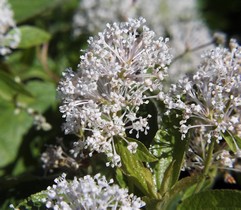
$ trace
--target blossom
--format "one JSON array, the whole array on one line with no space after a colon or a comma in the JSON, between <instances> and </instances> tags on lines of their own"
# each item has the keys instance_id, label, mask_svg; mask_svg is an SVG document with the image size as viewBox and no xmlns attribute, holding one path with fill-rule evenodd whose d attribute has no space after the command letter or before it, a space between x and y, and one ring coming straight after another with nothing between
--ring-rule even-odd
<instances>
[{"instance_id":1,"label":"blossom","mask_svg":"<svg viewBox=\"0 0 241 210\"><path fill-rule=\"evenodd\" d=\"M81 59L77 73L68 68L64 73L59 85L58 91L63 103L60 109L66 119L64 127L66 133L74 133L78 134L82 131L89 135L84 139L86 147L90 149L90 156L94 151L106 153L111 160L113 166L120 165L120 158L115 151L114 144L115 138L122 139L129 143L125 140L127 129L130 132L136 132L136 137L139 138L139 132L147 133L149 129L148 120L152 115L142 116L138 115L138 111L142 105L147 103L150 98L155 97L157 93L162 92L162 81L166 75L167 65L170 65L171 57L167 43L168 40L161 38L156 38L154 32L144 25L146 19L141 18L137 19L131 19L127 22L107 24L106 29L96 37L88 39L89 47L80 58ZM136 151L135 146L129 145L130 151Z\"/></svg>"},{"instance_id":2,"label":"blossom","mask_svg":"<svg viewBox=\"0 0 241 210\"><path fill-rule=\"evenodd\" d=\"M189 77L185 77L172 87L170 91L170 95L161 95L161 98L170 110L174 109L181 110L183 114L180 123L180 130L183 139L188 134L191 139L189 147L192 154L202 154L200 159L204 158L210 143L214 142L221 145L215 147L214 152L215 153L219 154L223 144L223 139L227 136L231 137L231 140L234 148L228 148L226 145L226 150L236 152L240 151L238 140L241 136L240 128L241 128L241 73L240 69L241 49L235 40L231 40L229 49L222 47L216 47L215 49L207 51L202 55L202 60L196 73ZM232 166L231 155L230 157L230 161L221 161L224 166Z\"/></svg>"},{"instance_id":3,"label":"blossom","mask_svg":"<svg viewBox=\"0 0 241 210\"><path fill-rule=\"evenodd\" d=\"M8 4L7 0L0 0L0 17L1 15L0 22L0 55L4 56L12 51L11 50L11 49L15 49L18 45L20 41L20 32L16 26L15 22L13 18L13 12L10 7L9 2Z\"/></svg>"},{"instance_id":4,"label":"blossom","mask_svg":"<svg viewBox=\"0 0 241 210\"><path fill-rule=\"evenodd\" d=\"M184 123L189 129L197 127L203 127L202 133L206 135L211 134L211 137L215 137L217 141L222 138L222 133L229 132L234 134L240 136L241 98L241 91L240 84L241 80L240 67L241 47L233 40L231 40L230 45L231 49L229 50L225 48L218 47L213 50L207 51L203 56L201 64L197 72L191 77L186 77L179 81L178 85L173 85L171 90L172 95L175 99L171 104L172 107L184 111L183 119L181 122L182 126ZM195 125L188 125L187 123L189 118L194 119ZM183 133L186 133L185 128ZM168 99L166 103L168 104Z\"/></svg>"},{"instance_id":5,"label":"blossom","mask_svg":"<svg viewBox=\"0 0 241 210\"><path fill-rule=\"evenodd\" d=\"M89 175L87 175L82 178L77 178L75 177L73 181L66 180L66 175L64 174L60 177L55 180L55 184L51 187L50 185L47 189L46 196L43 200L47 208L51 208L55 210L59 209L70 210L75 210L79 209L92 210L98 209L101 210L114 209L136 210L140 208L146 204L138 197L132 194L129 195L127 189L121 189L117 184L113 184L113 180L107 181L105 176L101 176L100 174L96 174L93 178Z\"/></svg>"},{"instance_id":6,"label":"blossom","mask_svg":"<svg viewBox=\"0 0 241 210\"><path fill-rule=\"evenodd\" d=\"M212 46L213 39L207 26L202 21L198 10L197 1L193 0L178 1L172 0L151 0L151 4L149 0L126 0L122 1L112 0L81 0L74 16L73 21L74 34L76 37L84 33L96 34L99 31L104 29L106 22L120 22L125 21L129 18L145 17L151 30L155 31L158 35L171 38L169 44L172 50L172 54L174 55L174 62L170 66L168 73L171 77L168 77L168 84L176 81L186 74L194 71L199 63L199 59L201 54L201 50L207 49Z\"/></svg>"}]
</instances>

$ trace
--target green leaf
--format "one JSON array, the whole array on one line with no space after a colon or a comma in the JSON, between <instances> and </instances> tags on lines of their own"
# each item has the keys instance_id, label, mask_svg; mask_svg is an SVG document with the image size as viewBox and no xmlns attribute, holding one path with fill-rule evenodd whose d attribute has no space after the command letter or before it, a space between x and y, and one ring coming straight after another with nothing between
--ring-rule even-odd
<instances>
[{"instance_id":1,"label":"green leaf","mask_svg":"<svg viewBox=\"0 0 241 210\"><path fill-rule=\"evenodd\" d=\"M127 143L120 139L116 139L115 144L117 153L121 156L121 159L122 165L121 169L125 175L127 175L137 188L142 191L143 194L149 197L157 197L156 193L156 189L152 179L152 175L149 169L146 168L140 160L138 160L138 155L136 154L132 154L127 148Z\"/></svg>"},{"instance_id":2,"label":"green leaf","mask_svg":"<svg viewBox=\"0 0 241 210\"><path fill-rule=\"evenodd\" d=\"M14 12L14 17L17 22L20 22L30 18L36 15L40 14L44 11L46 11L55 5L59 1L55 0L50 1L48 0L26 0L22 1L16 0L9 0L9 2Z\"/></svg>"},{"instance_id":3,"label":"green leaf","mask_svg":"<svg viewBox=\"0 0 241 210\"><path fill-rule=\"evenodd\" d=\"M21 111L19 114L15 114L15 108L13 104L4 100L0 100L0 160L0 168L11 162L15 159L18 150L20 146L24 136L28 131L32 125L33 119L25 111ZM20 96L19 99L22 102L26 103L27 106L36 110L42 113L48 108L52 105L56 103L55 86L51 83L46 83L38 81L33 81L28 83L26 87L34 97L31 98L29 97Z\"/></svg>"},{"instance_id":4,"label":"green leaf","mask_svg":"<svg viewBox=\"0 0 241 210\"><path fill-rule=\"evenodd\" d=\"M207 209L214 210L236 210L241 209L241 193L240 191L232 190L211 190L209 191L204 191L194 195L186 199L179 205L177 209L180 210L194 210L192 209L199 210Z\"/></svg>"},{"instance_id":5,"label":"green leaf","mask_svg":"<svg viewBox=\"0 0 241 210\"><path fill-rule=\"evenodd\" d=\"M27 132L27 130L31 127L32 121L31 117L26 114L27 113L22 112L18 114L14 114L15 108L12 103L0 100L0 133L0 167L2 167L14 160L14 159L17 154L18 149L21 143L23 135Z\"/></svg>"},{"instance_id":6,"label":"green leaf","mask_svg":"<svg viewBox=\"0 0 241 210\"><path fill-rule=\"evenodd\" d=\"M30 196L26 199L22 201L22 202L18 204L17 208L22 209L28 210L37 209L35 210L40 209L38 210L42 209L46 209L45 203L42 201L47 198L47 193L46 191L42 191L37 193L36 193Z\"/></svg>"},{"instance_id":7,"label":"green leaf","mask_svg":"<svg viewBox=\"0 0 241 210\"><path fill-rule=\"evenodd\" d=\"M119 185L123 188L127 188L126 182L124 180L124 176L121 170L122 169L117 168L116 171L116 180L117 180Z\"/></svg>"},{"instance_id":8,"label":"green leaf","mask_svg":"<svg viewBox=\"0 0 241 210\"><path fill-rule=\"evenodd\" d=\"M6 84L14 93L22 94L28 96L28 97L32 97L32 95L21 83L17 83L10 75L2 71L0 71L0 80ZM1 89L1 93L3 90L4 89Z\"/></svg>"},{"instance_id":9,"label":"green leaf","mask_svg":"<svg viewBox=\"0 0 241 210\"><path fill-rule=\"evenodd\" d=\"M238 151L237 150L238 148L237 147L241 148L241 138L240 138L237 136L233 135L228 132L224 132L226 133L222 133L222 136L228 145L229 147L234 153Z\"/></svg>"},{"instance_id":10,"label":"green leaf","mask_svg":"<svg viewBox=\"0 0 241 210\"><path fill-rule=\"evenodd\" d=\"M157 189L160 189L162 184L165 172L171 163L173 159L172 156L172 152L173 148L171 144L171 141L169 141L169 138L166 138L168 134L166 131L160 130L159 130L156 135L154 139L154 143L152 145L151 150L154 155L159 158L158 162L157 162L153 164L154 176L156 181Z\"/></svg>"},{"instance_id":11,"label":"green leaf","mask_svg":"<svg viewBox=\"0 0 241 210\"><path fill-rule=\"evenodd\" d=\"M41 113L43 112L49 107L56 104L56 88L55 84L48 82L35 81L31 81L26 86L29 91L30 89L33 96L34 96L34 100L30 98L24 98L24 96L23 96L18 99L22 100L25 100L31 108L33 108Z\"/></svg>"},{"instance_id":12,"label":"green leaf","mask_svg":"<svg viewBox=\"0 0 241 210\"><path fill-rule=\"evenodd\" d=\"M150 153L144 144L137 140L129 137L126 137L126 138L129 142L133 142L137 143L138 147L137 146L137 150L135 154L138 159L139 160L143 162L154 162L158 160L155 156Z\"/></svg>"},{"instance_id":13,"label":"green leaf","mask_svg":"<svg viewBox=\"0 0 241 210\"><path fill-rule=\"evenodd\" d=\"M181 136L180 132L171 125L168 129L160 129L157 133L154 139L151 149L152 153L159 158L158 162L152 164L155 180L156 178L157 187L158 191L162 194L166 193L166 191L172 187L178 180L180 173L184 157L187 144L187 140L181 140Z\"/></svg>"},{"instance_id":14,"label":"green leaf","mask_svg":"<svg viewBox=\"0 0 241 210\"><path fill-rule=\"evenodd\" d=\"M38 46L39 45L47 42L50 40L51 36L49 33L39 28L31 26L21 26L19 28L21 32L21 40L18 46L18 48L29 48L34 46Z\"/></svg>"},{"instance_id":15,"label":"green leaf","mask_svg":"<svg viewBox=\"0 0 241 210\"><path fill-rule=\"evenodd\" d=\"M162 181L161 186L159 190L159 191L161 194L161 195L167 192L172 188L173 184L173 174L174 166L173 168L175 161L172 161L169 165L165 171Z\"/></svg>"},{"instance_id":16,"label":"green leaf","mask_svg":"<svg viewBox=\"0 0 241 210\"><path fill-rule=\"evenodd\" d=\"M160 203L159 209L163 209L168 210L177 209L177 205L183 200L193 195L195 191L197 184L197 183L200 179L199 175L194 175L192 176L191 176L183 178L176 183L165 195L163 199ZM204 184L202 190L210 189L213 182L213 180L211 179L207 179Z\"/></svg>"}]
</instances>

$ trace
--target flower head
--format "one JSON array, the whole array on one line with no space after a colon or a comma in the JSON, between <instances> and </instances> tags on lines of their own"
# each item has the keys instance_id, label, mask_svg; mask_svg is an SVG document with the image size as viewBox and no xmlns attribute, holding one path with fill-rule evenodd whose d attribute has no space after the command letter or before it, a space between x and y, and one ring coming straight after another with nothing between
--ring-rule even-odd
<instances>
[{"instance_id":1,"label":"flower head","mask_svg":"<svg viewBox=\"0 0 241 210\"><path fill-rule=\"evenodd\" d=\"M13 16L13 12L10 7L7 0L1 0L0 3L0 55L4 56L5 55L11 52L11 49L13 49L17 47L20 41L20 32L16 27L15 20L14 22Z\"/></svg>"},{"instance_id":2,"label":"flower head","mask_svg":"<svg viewBox=\"0 0 241 210\"><path fill-rule=\"evenodd\" d=\"M64 104L59 108L66 120L64 128L66 133L79 133L81 130L88 134L85 140L86 145L91 151L105 152L112 162L112 166L120 164L120 157L116 154L114 146L114 138L117 137L125 140L126 130L135 131L139 138L139 132L143 132L147 133L149 128L148 121L149 115L145 117L138 115L138 111L141 105L148 103L148 99L162 90L162 86L161 81L165 78L167 66L170 62L171 58L167 44L167 40L160 38L155 38L155 33L144 25L146 19L140 18L138 19L131 19L127 22L107 24L105 31L100 33L94 38L88 39L89 47L81 57L78 71L74 72L69 69L63 74L64 76L58 88L59 94ZM128 147L131 151L135 151L133 145Z\"/></svg>"},{"instance_id":3,"label":"flower head","mask_svg":"<svg viewBox=\"0 0 241 210\"><path fill-rule=\"evenodd\" d=\"M241 70L240 66L241 56L241 47L237 44L235 40L230 40L230 49L219 47L208 51L203 55L201 63L197 72L191 77L186 77L180 80L178 84L172 86L169 96L160 96L169 109L175 109L183 111L183 117L180 123L180 130L184 139L188 133L191 139L189 153L202 155L198 157L198 163L202 162L201 159L205 159L205 154L210 143L214 142L221 145L216 147L215 146L213 158L218 157L223 148L221 148L223 144L223 139L228 135L231 139L234 148L226 148L228 152L232 150L233 152L241 150L238 143L240 136L241 120ZM225 165L227 165L228 161L220 161ZM229 160L229 166L233 164ZM225 158L217 158L220 160ZM229 155L230 160L231 160L231 155Z\"/></svg>"},{"instance_id":4,"label":"flower head","mask_svg":"<svg viewBox=\"0 0 241 210\"><path fill-rule=\"evenodd\" d=\"M241 47L232 39L230 43L231 49L229 50L225 48L218 47L213 50L207 51L203 56L201 64L197 72L190 78L186 77L179 81L178 85L173 85L171 92L175 99L171 104L172 107L184 111L184 115L181 124L187 129L182 129L184 137L189 129L198 127L202 128L201 132L206 136L208 141L210 141L210 137L214 137L217 141L222 139L222 133L228 132L240 136L241 101L241 90L240 86L241 80L240 62L241 54ZM188 125L187 123L189 119L193 119L194 125Z\"/></svg>"},{"instance_id":5,"label":"flower head","mask_svg":"<svg viewBox=\"0 0 241 210\"><path fill-rule=\"evenodd\" d=\"M49 186L47 189L47 197L43 201L46 205L47 208L70 210L76 210L80 209L91 210L97 209L102 210L112 209L135 210L139 209L146 204L140 199L132 194L129 195L127 189L122 189L117 185L113 184L113 180L107 181L105 177L98 174L95 175L94 178L88 175L78 179L75 177L73 181L66 180L66 176L64 173L61 177L57 178L55 181L56 184L51 187Z\"/></svg>"}]
</instances>

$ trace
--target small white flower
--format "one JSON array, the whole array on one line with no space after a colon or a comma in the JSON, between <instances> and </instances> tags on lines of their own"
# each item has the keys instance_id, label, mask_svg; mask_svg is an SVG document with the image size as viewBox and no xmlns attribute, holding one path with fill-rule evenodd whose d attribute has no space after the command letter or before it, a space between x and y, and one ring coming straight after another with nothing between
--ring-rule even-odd
<instances>
[{"instance_id":1,"label":"small white flower","mask_svg":"<svg viewBox=\"0 0 241 210\"><path fill-rule=\"evenodd\" d=\"M136 142L128 142L128 144L127 148L131 153L135 153L137 149L138 145Z\"/></svg>"},{"instance_id":2,"label":"small white flower","mask_svg":"<svg viewBox=\"0 0 241 210\"><path fill-rule=\"evenodd\" d=\"M10 53L11 51L11 49L16 49L20 41L20 32L16 26L16 24L13 18L13 12L7 0L1 0L0 3L0 55L4 56Z\"/></svg>"},{"instance_id":3,"label":"small white flower","mask_svg":"<svg viewBox=\"0 0 241 210\"><path fill-rule=\"evenodd\" d=\"M204 134L207 138L207 142L211 140L211 138L215 138L219 141L222 137L222 133L229 132L233 133L233 135L239 135L236 131L240 125L241 111L241 106L237 106L236 101L241 100L241 87L240 89L241 76L240 67L241 47L232 39L230 45L234 46L230 50L218 47L213 50L207 51L204 55L200 66L197 72L190 78L186 77L178 83L176 87L171 90L171 96L168 97L172 106L168 105L169 101L163 102L167 103L167 107L178 109L183 111L184 113L183 117L184 123L189 119L193 119L194 124L190 128L204 127L201 131L203 136ZM187 131L184 125L180 131L185 135ZM180 94L183 97L175 97ZM172 96L175 99L171 101Z\"/></svg>"},{"instance_id":4,"label":"small white flower","mask_svg":"<svg viewBox=\"0 0 241 210\"><path fill-rule=\"evenodd\" d=\"M113 180L107 181L105 177L100 175L101 174L96 174L93 178L88 175L77 179L76 177L71 181L66 181L66 176L64 173L62 176L55 180L56 184L51 187L49 186L47 189L47 195L44 201L42 202L46 203L46 207L56 209L76 210L80 209L91 210L95 209L104 210L110 209L114 210L121 209L137 210L144 206L145 204L140 198L131 194L129 196L127 189L122 189L117 185L113 184Z\"/></svg>"},{"instance_id":5,"label":"small white flower","mask_svg":"<svg viewBox=\"0 0 241 210\"><path fill-rule=\"evenodd\" d=\"M87 33L95 35L106 27L106 23L120 22L125 21L129 18L134 18L143 17L147 20L149 27L159 35L171 37L169 44L173 52L172 53L177 59L170 66L168 73L170 75L169 80L177 82L185 73L193 72L199 63L200 53L199 47L202 46L202 48L209 49L206 45L211 43L213 39L209 33L209 29L202 21L198 9L197 0L187 0L183 1L169 0L152 0L150 4L150 0L90 0L81 0L73 18L73 24L74 34L76 37L82 34ZM163 75L161 74L159 79L163 80ZM151 81L146 80L147 84L149 85Z\"/></svg>"},{"instance_id":6,"label":"small white flower","mask_svg":"<svg viewBox=\"0 0 241 210\"><path fill-rule=\"evenodd\" d=\"M84 133L88 133L84 140L86 147L90 149L90 156L94 151L106 153L114 164L120 166L120 159L114 148L114 138L122 139L128 142L125 138L127 130L136 132L136 137L139 138L139 132L147 133L149 129L148 120L151 116L143 117L138 115L138 111L142 105L148 103L149 98L156 97L162 90L162 86L161 82L166 75L167 66L170 64L171 58L167 44L167 40L161 37L156 38L155 33L146 26L144 17L138 19L130 19L126 22L107 24L106 28L94 38L88 40L89 46L80 59L79 68L77 72L67 69L63 76L58 88L59 95L62 100L63 104L60 109L66 121L64 128L66 133L74 133L78 135L81 130ZM135 152L135 147L131 149ZM113 164L109 163L107 164L113 166Z\"/></svg>"},{"instance_id":7,"label":"small white flower","mask_svg":"<svg viewBox=\"0 0 241 210\"><path fill-rule=\"evenodd\" d=\"M211 142L215 143L212 160L213 165L217 163L218 167L225 167L232 168L234 159L230 154L231 149L227 147L224 152L221 142L224 141L223 135L230 135L237 151L241 150L238 146L236 136L241 137L241 106L237 105L237 101L240 101L241 97L241 87L240 89L241 79L240 63L241 57L241 48L236 41L232 40L230 42L230 49L220 47L207 51L203 54L201 63L197 72L191 77L185 77L181 80L176 85L171 88L169 96L165 97L169 99L164 101L168 109L176 109L182 111L183 115L183 118L180 123L180 130L183 139L188 133L191 139L189 143L189 149L186 156L185 167L189 169L192 168L202 170L209 146ZM222 161L217 161L216 157Z\"/></svg>"}]
</instances>

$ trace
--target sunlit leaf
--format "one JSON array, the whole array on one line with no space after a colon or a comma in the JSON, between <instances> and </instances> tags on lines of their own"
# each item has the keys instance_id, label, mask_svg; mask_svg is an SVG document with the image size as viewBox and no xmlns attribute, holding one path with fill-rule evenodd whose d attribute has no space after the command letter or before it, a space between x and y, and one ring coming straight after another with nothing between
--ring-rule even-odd
<instances>
[{"instance_id":1,"label":"sunlit leaf","mask_svg":"<svg viewBox=\"0 0 241 210\"><path fill-rule=\"evenodd\" d=\"M20 203L18 204L17 208L22 209L28 210L35 209L37 210L46 209L45 204L43 201L47 196L47 195L46 191L41 191L41 192L31 195L31 196L24 200Z\"/></svg>"},{"instance_id":2,"label":"sunlit leaf","mask_svg":"<svg viewBox=\"0 0 241 210\"><path fill-rule=\"evenodd\" d=\"M137 143L137 146L138 144L137 150L135 154L138 159L139 160L143 162L154 162L158 160L156 157L151 154L145 146L144 144L137 140L132 138L126 137L126 138L128 141Z\"/></svg>"},{"instance_id":3,"label":"sunlit leaf","mask_svg":"<svg viewBox=\"0 0 241 210\"><path fill-rule=\"evenodd\" d=\"M156 180L157 187L159 190L161 186L163 181L165 171L169 166L171 163L173 159L172 156L172 152L173 148L169 139L170 138L165 139L166 135L167 137L167 132L165 131L159 130L156 135L154 139L154 143L152 145L151 150L154 155L159 158L158 161L159 162L154 163L153 168L154 172L154 176Z\"/></svg>"},{"instance_id":4,"label":"sunlit leaf","mask_svg":"<svg viewBox=\"0 0 241 210\"><path fill-rule=\"evenodd\" d=\"M153 154L159 158L158 162L154 163L153 165L154 175L156 180L157 186L161 193L165 193L166 190L175 184L179 177L180 171L181 171L182 163L184 156L186 146L186 142L185 140L181 140L179 131L178 131L174 129L170 129L169 132L164 130L159 130L156 135L154 139L154 142L151 149Z\"/></svg>"},{"instance_id":5,"label":"sunlit leaf","mask_svg":"<svg viewBox=\"0 0 241 210\"><path fill-rule=\"evenodd\" d=\"M224 139L227 143L229 147L234 153L236 152L238 148L241 148L241 140L238 136L232 135L228 132L223 133L222 135Z\"/></svg>"},{"instance_id":6,"label":"sunlit leaf","mask_svg":"<svg viewBox=\"0 0 241 210\"><path fill-rule=\"evenodd\" d=\"M155 197L157 196L155 186L152 179L152 175L149 169L146 168L141 161L138 160L137 155L132 153L127 149L127 145L126 142L120 140L115 142L117 152L121 157L122 166L121 169L125 175L127 175L137 188L139 188L144 194L145 195L156 198Z\"/></svg>"}]
</instances>

